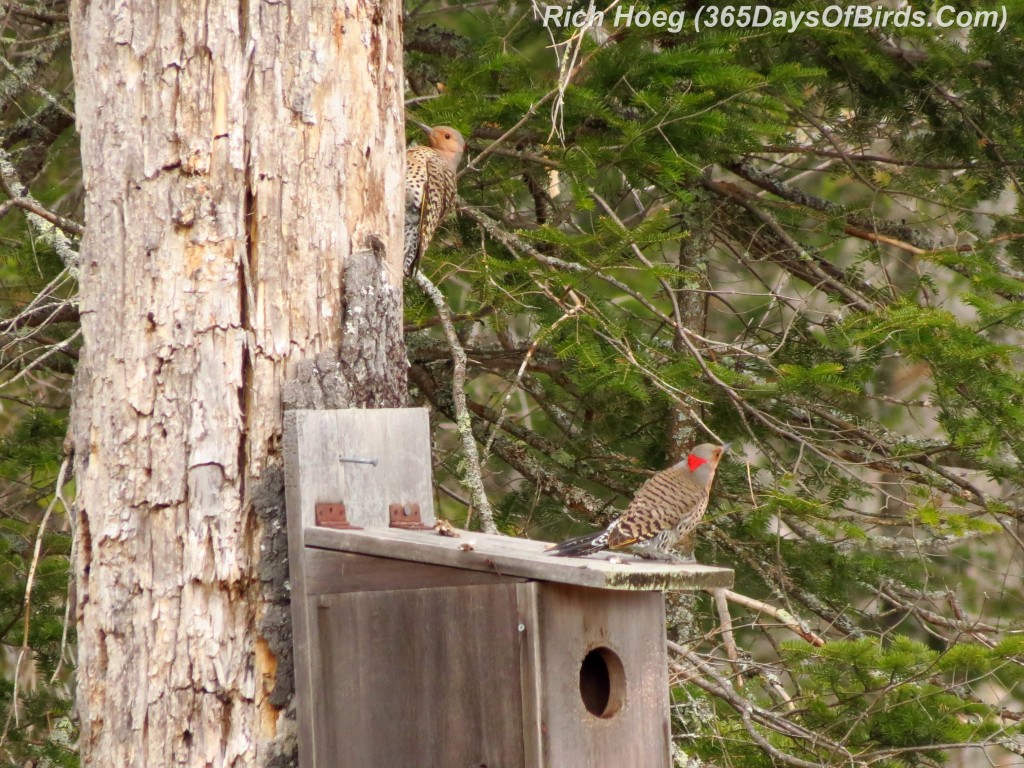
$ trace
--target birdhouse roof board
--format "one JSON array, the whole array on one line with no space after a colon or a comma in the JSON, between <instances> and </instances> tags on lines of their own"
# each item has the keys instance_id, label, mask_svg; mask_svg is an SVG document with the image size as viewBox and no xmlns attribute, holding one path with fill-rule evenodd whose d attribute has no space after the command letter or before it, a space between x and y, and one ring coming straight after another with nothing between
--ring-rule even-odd
<instances>
[{"instance_id":1,"label":"birdhouse roof board","mask_svg":"<svg viewBox=\"0 0 1024 768\"><path fill-rule=\"evenodd\" d=\"M499 575L606 589L641 591L666 590L692 590L733 586L733 570L700 564L669 563L645 560L631 555L602 553L579 558L556 558L547 553L547 542L463 531L459 537L442 536L432 530L421 531L390 529L339 530L310 526L303 533L308 546L372 556L493 573Z\"/></svg>"}]
</instances>

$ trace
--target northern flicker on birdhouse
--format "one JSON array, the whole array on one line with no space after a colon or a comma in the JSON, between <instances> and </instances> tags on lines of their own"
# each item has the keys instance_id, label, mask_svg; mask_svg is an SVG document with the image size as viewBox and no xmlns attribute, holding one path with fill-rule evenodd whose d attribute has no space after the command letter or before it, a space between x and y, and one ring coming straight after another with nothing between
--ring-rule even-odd
<instances>
[{"instance_id":1,"label":"northern flicker on birdhouse","mask_svg":"<svg viewBox=\"0 0 1024 768\"><path fill-rule=\"evenodd\" d=\"M428 145L408 148L406 159L406 199L404 264L405 274L410 276L414 273L438 226L454 209L456 197L456 173L465 148L465 142L458 130L447 126L437 126L427 130Z\"/></svg>"},{"instance_id":2,"label":"northern flicker on birdhouse","mask_svg":"<svg viewBox=\"0 0 1024 768\"><path fill-rule=\"evenodd\" d=\"M727 448L711 444L702 444L693 449L682 461L654 475L643 484L623 513L604 530L565 541L549 550L550 554L562 556L583 556L605 549L620 549L636 545L641 556L667 557L676 542L695 528L703 516L708 504L710 491L718 464Z\"/></svg>"}]
</instances>

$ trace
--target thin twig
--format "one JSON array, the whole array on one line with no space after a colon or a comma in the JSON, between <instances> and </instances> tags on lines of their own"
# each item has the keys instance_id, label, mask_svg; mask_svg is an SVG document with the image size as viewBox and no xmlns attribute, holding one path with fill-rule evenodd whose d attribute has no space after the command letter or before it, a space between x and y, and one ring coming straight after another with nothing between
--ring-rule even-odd
<instances>
[{"instance_id":1,"label":"thin twig","mask_svg":"<svg viewBox=\"0 0 1024 768\"><path fill-rule=\"evenodd\" d=\"M452 390L456 419L456 428L462 440L466 461L466 467L462 480L463 484L471 493L474 504L480 515L484 532L497 534L498 530L494 520L493 512L485 493L479 454L472 430L472 422L467 406L465 390L466 384L466 356L451 318L451 313L441 292L421 270L414 275L416 282L435 306L447 341L451 349L453 365Z\"/></svg>"},{"instance_id":2,"label":"thin twig","mask_svg":"<svg viewBox=\"0 0 1024 768\"><path fill-rule=\"evenodd\" d=\"M741 688L744 684L735 637L733 631L732 621L726 596L727 589L722 588L711 589L719 619L722 638L727 657L734 669L737 687Z\"/></svg>"},{"instance_id":3,"label":"thin twig","mask_svg":"<svg viewBox=\"0 0 1024 768\"><path fill-rule=\"evenodd\" d=\"M789 738L802 740L819 749L842 756L850 765L861 764L843 745L757 705L733 690L725 679L695 653L674 642L668 641L668 649L682 656L699 675L683 671L688 681L710 694L724 701L740 715L745 729L754 741L768 754L777 760L795 768L820 768L821 763L807 761L779 750L768 742L754 727L754 722L783 734Z\"/></svg>"},{"instance_id":4,"label":"thin twig","mask_svg":"<svg viewBox=\"0 0 1024 768\"><path fill-rule=\"evenodd\" d=\"M58 226L32 211L26 211L26 218L38 237L48 243L54 250L67 268L71 270L74 277L78 277L79 254L73 247L70 240ZM24 185L20 180L8 152L0 147L0 189L11 198L23 201L30 201L36 205L42 207L27 191ZM18 205L24 207L24 203L19 201Z\"/></svg>"},{"instance_id":5,"label":"thin twig","mask_svg":"<svg viewBox=\"0 0 1024 768\"><path fill-rule=\"evenodd\" d=\"M759 613L767 613L779 621L789 629L815 647L820 647L824 645L825 641L808 628L801 620L795 617L789 612L782 608L777 608L767 603L729 590L720 590L727 600ZM717 600L719 590L713 590Z\"/></svg>"},{"instance_id":6,"label":"thin twig","mask_svg":"<svg viewBox=\"0 0 1024 768\"><path fill-rule=\"evenodd\" d=\"M50 680L51 684L57 680L62 669L67 645L68 633L71 622L71 609L74 601L75 589L74 575L72 574L68 585L60 646L58 653L58 661ZM55 498L60 501L71 525L72 537L71 553L70 562L74 565L77 545L77 538L74 534L74 517L71 506L64 496L62 483L58 480L55 489ZM74 458L73 452L64 459L64 465L70 465Z\"/></svg>"},{"instance_id":7,"label":"thin twig","mask_svg":"<svg viewBox=\"0 0 1024 768\"><path fill-rule=\"evenodd\" d=\"M457 178L461 177L472 169L476 169L478 163L494 152L510 137L531 119L540 107L556 95L557 90L551 90L538 101L532 104L520 120L487 147L478 154L458 173Z\"/></svg>"},{"instance_id":8,"label":"thin twig","mask_svg":"<svg viewBox=\"0 0 1024 768\"><path fill-rule=\"evenodd\" d=\"M501 407L491 433L484 447L484 460L489 455L494 437L501 428L513 393L519 386L532 358L544 337L544 334L538 334L524 356L514 379L509 385L502 401ZM549 327L546 334L551 334L560 324L574 316L583 308L582 302L573 294L575 305L567 311Z\"/></svg>"},{"instance_id":9,"label":"thin twig","mask_svg":"<svg viewBox=\"0 0 1024 768\"><path fill-rule=\"evenodd\" d=\"M5 742L12 720L18 726L18 695L21 671L29 651L29 640L31 621L31 597L37 568L41 557L42 543L50 516L61 497L60 493L56 493L47 507L40 522L34 546L32 559L28 571L22 609L24 625L22 642L15 665L11 705L3 730L0 734L0 749ZM57 477L56 484L58 489L63 487L70 462L70 457L66 457L62 463Z\"/></svg>"}]
</instances>

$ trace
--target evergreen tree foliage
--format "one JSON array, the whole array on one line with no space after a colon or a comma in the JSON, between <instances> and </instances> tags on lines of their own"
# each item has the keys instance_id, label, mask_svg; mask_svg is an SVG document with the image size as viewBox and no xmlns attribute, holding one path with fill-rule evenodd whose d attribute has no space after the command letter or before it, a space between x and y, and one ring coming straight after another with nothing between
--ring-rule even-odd
<instances>
[{"instance_id":1,"label":"evergreen tree foliage","mask_svg":"<svg viewBox=\"0 0 1024 768\"><path fill-rule=\"evenodd\" d=\"M69 389L78 347L73 257L75 233L79 231L77 144L72 129L71 71L68 63L67 8L62 2L27 2L0 6L0 228L0 766L47 768L78 765L73 707L73 615L69 611L68 594L72 538L56 483L61 472L69 403ZM64 491L69 499L74 491L69 483Z\"/></svg>"},{"instance_id":2,"label":"evergreen tree foliage","mask_svg":"<svg viewBox=\"0 0 1024 768\"><path fill-rule=\"evenodd\" d=\"M712 508L695 544L699 561L734 567L742 602L732 602L738 652L728 648L711 600L688 604L693 619L674 628L674 730L678 764L936 764L964 744L1021 752L1018 624L1021 600L1022 318L1021 122L1024 10L1007 6L1006 29L695 29L696 3L634 5L638 9L688 12L683 30L614 26L609 8L602 29L543 27L544 4L407 4L409 110L421 123L450 123L471 137L460 214L436 240L422 268L446 292L468 360L473 434L486 447L481 469L502 532L554 540L608 523L645 478L704 440L732 441L739 455L721 466ZM462 485L471 471L446 426L454 421L449 352L430 305L409 286L410 356L415 395L439 416L437 477L444 513L478 525ZM779 2L775 11L822 9L825 3Z\"/></svg>"},{"instance_id":3,"label":"evergreen tree foliage","mask_svg":"<svg viewBox=\"0 0 1024 768\"><path fill-rule=\"evenodd\" d=\"M634 10L686 11L683 29L614 26L612 5L601 29L543 27L544 4L407 2L405 38L409 118L457 127L470 140L457 213L435 239L420 268L443 292L468 361L468 428L482 455L476 468L459 440L451 347L433 303L413 280L405 283L412 402L431 408L435 430L435 475L440 513L472 528L489 525L468 488L479 473L501 532L554 540L608 523L645 479L702 441L732 440L734 455L721 466L711 509L694 542L698 560L736 569L730 634L709 594L678 601L669 626L676 765L937 765L965 746L971 762L1024 754L1021 627L1024 283L1021 169L1024 165L1024 9L1007 4L1005 28L695 28L697 9L728 3L633 4ZM82 222L64 0L17 0L0 15L0 471L0 765L75 765L66 589L72 535L58 489L70 377L77 355L74 253ZM821 10L827 3L777 0L775 12Z\"/></svg>"}]
</instances>

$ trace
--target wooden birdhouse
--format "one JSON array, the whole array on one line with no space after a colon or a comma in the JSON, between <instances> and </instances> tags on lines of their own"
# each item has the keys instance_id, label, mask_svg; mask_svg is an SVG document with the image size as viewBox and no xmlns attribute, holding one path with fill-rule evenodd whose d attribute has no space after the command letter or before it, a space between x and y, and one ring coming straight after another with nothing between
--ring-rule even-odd
<instances>
[{"instance_id":1,"label":"wooden birdhouse","mask_svg":"<svg viewBox=\"0 0 1024 768\"><path fill-rule=\"evenodd\" d=\"M556 558L546 554L543 542L465 532L446 537L434 529L428 417L423 409L288 411L284 431L300 767L313 768L669 768L670 736L663 590L731 586L732 571L721 568L644 562L625 556L620 564L604 557Z\"/></svg>"}]
</instances>

